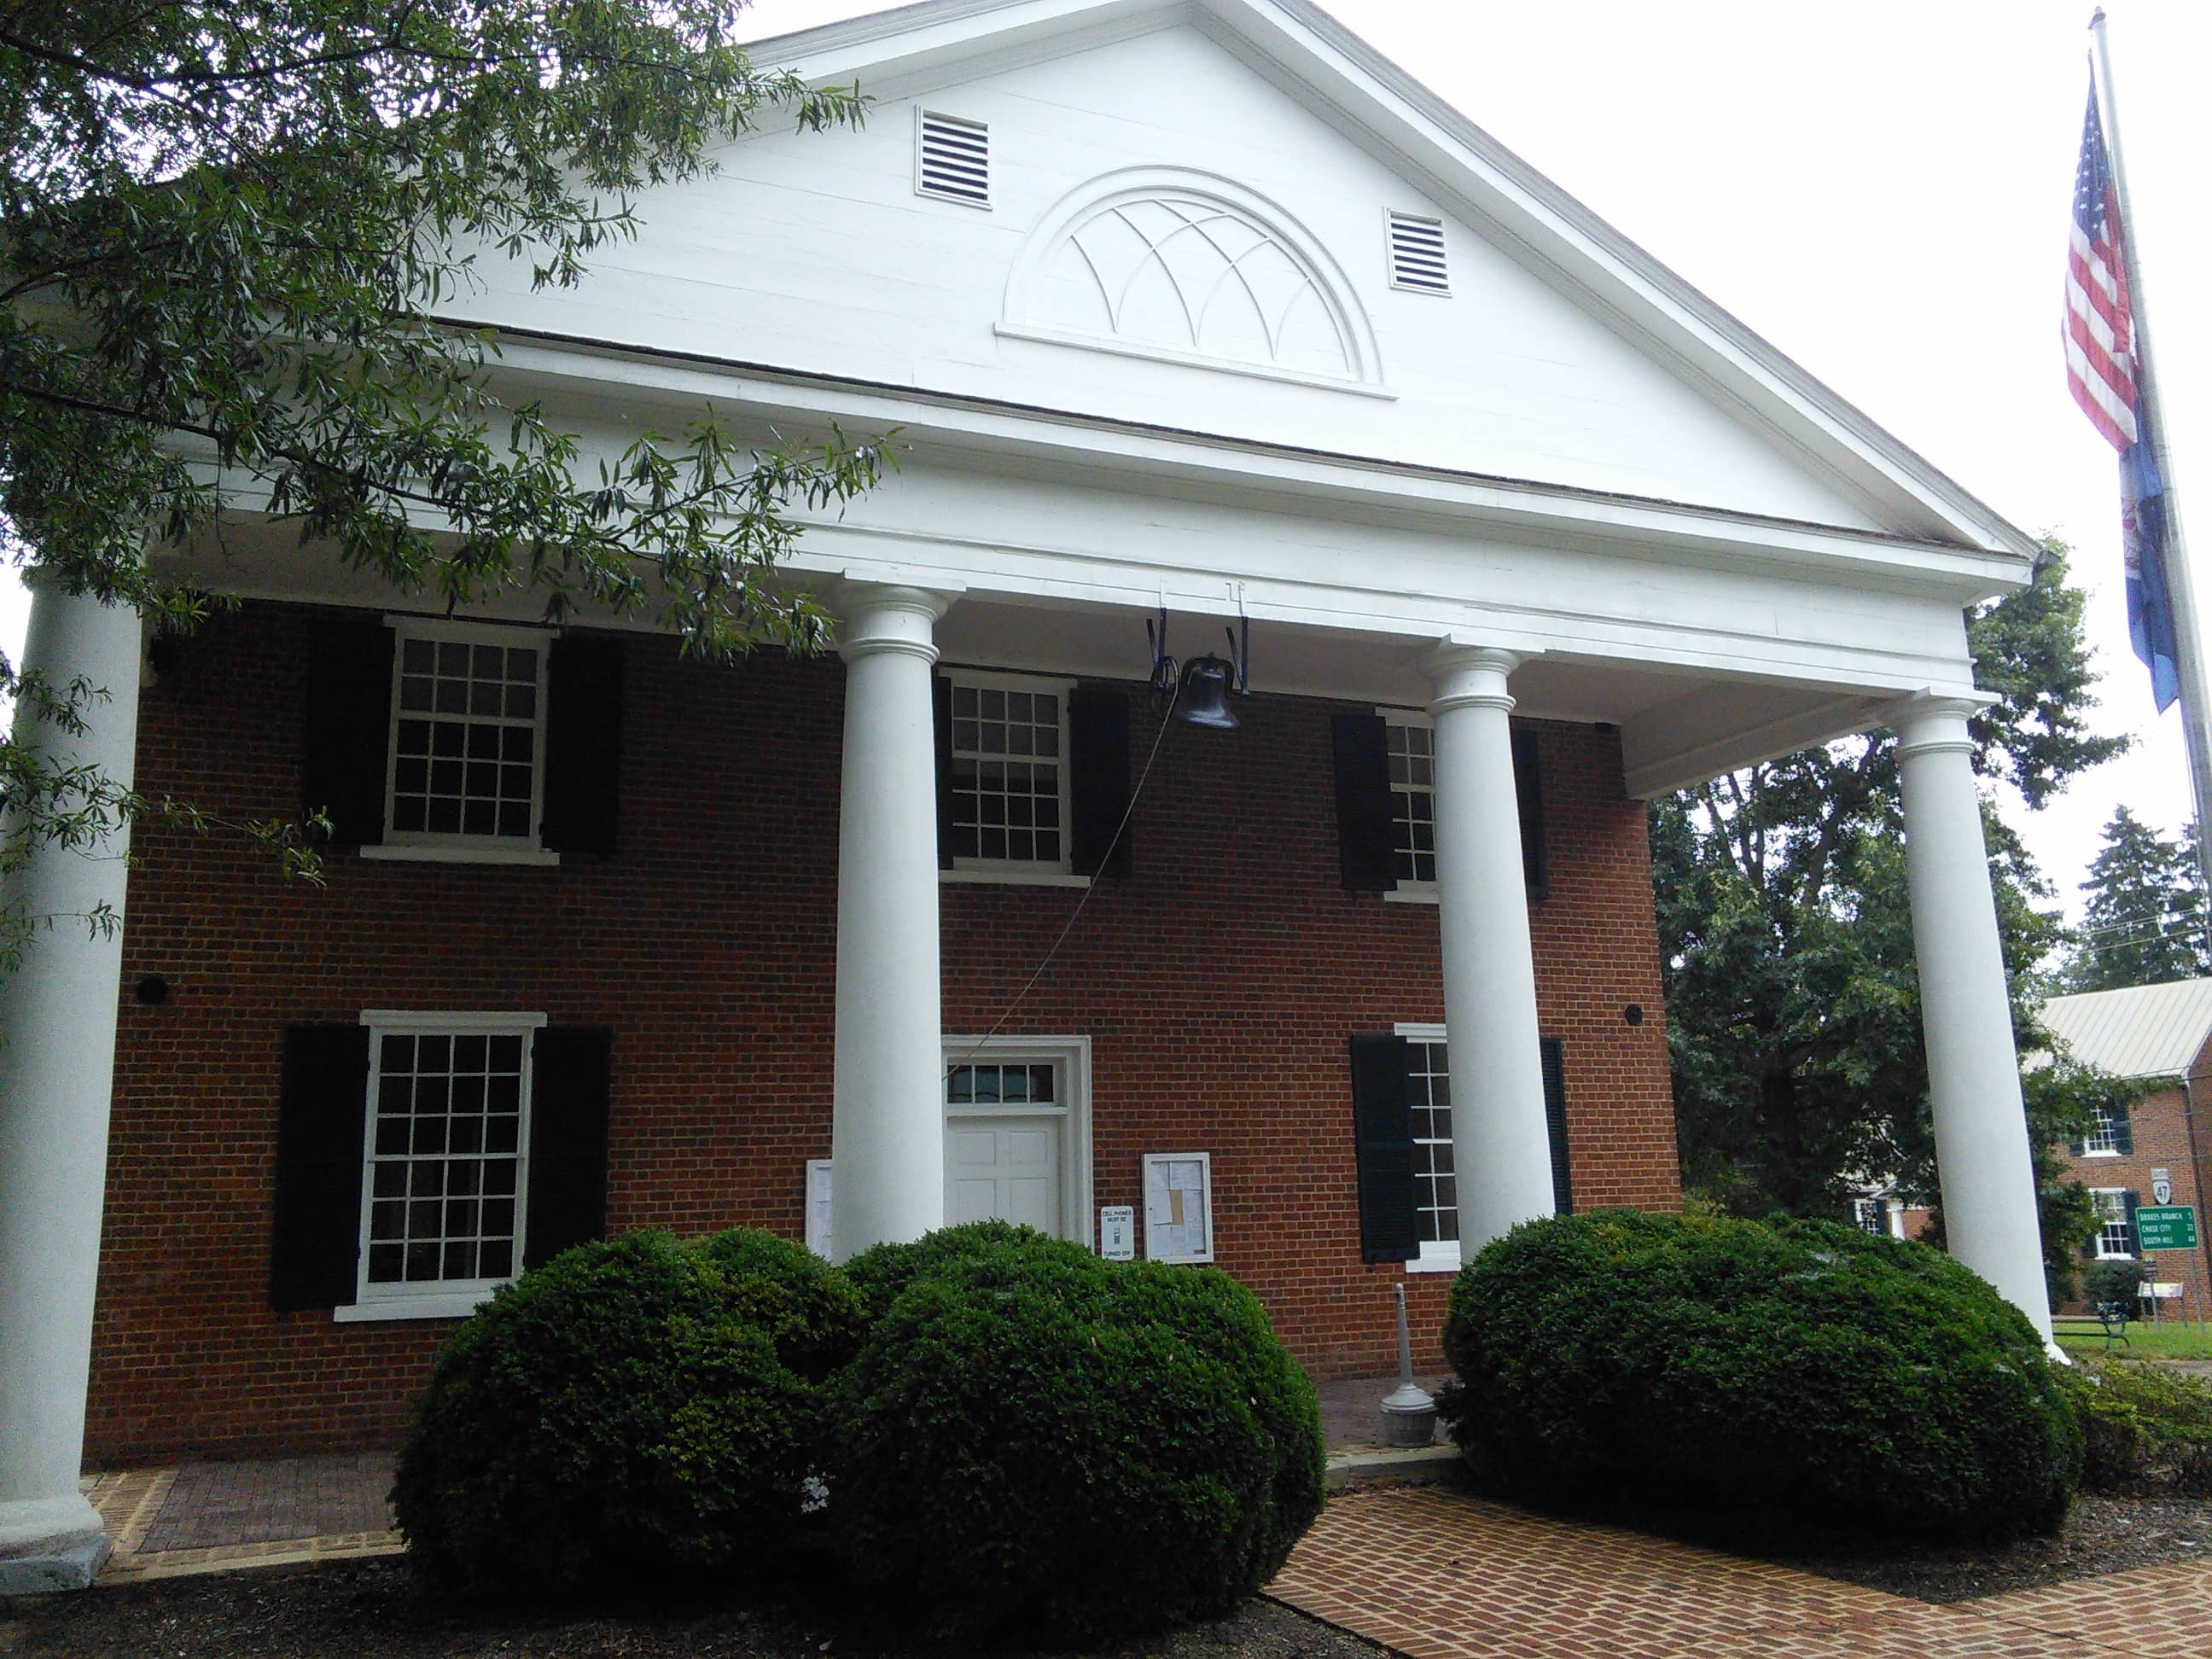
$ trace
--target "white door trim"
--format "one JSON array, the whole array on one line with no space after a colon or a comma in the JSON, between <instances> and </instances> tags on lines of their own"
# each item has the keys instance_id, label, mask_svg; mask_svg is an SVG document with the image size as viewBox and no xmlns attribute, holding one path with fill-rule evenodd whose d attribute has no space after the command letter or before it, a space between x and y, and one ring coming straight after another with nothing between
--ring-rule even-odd
<instances>
[{"instance_id":1,"label":"white door trim","mask_svg":"<svg viewBox=\"0 0 2212 1659\"><path fill-rule=\"evenodd\" d=\"M942 1109L945 1119L1055 1115L1063 1118L1061 1204L1062 1226L1067 1237L1096 1251L1091 1087L1091 1040L1087 1036L1001 1035L988 1038L947 1033L942 1037L944 1079L957 1065L1029 1061L1057 1064L1064 1079L1064 1100L1052 1107L1022 1102L1000 1105L963 1105L956 1112L948 1101Z\"/></svg>"}]
</instances>

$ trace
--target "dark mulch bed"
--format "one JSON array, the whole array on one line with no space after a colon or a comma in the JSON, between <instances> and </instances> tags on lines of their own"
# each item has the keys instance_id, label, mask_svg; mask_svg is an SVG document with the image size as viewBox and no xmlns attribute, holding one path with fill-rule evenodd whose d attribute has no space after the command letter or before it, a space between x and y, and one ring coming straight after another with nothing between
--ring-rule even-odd
<instances>
[{"instance_id":1,"label":"dark mulch bed","mask_svg":"<svg viewBox=\"0 0 2212 1659\"><path fill-rule=\"evenodd\" d=\"M2197 1560L2212 1562L2212 1499L2129 1498L2084 1494L2077 1498L2059 1535L1986 1544L1919 1545L1910 1549L1813 1551L1802 1554L1772 1553L1766 1557L1814 1573L1930 1602L1953 1602L2159 1564Z\"/></svg>"},{"instance_id":2,"label":"dark mulch bed","mask_svg":"<svg viewBox=\"0 0 2212 1659\"><path fill-rule=\"evenodd\" d=\"M718 1607L526 1617L441 1609L421 1602L398 1560L379 1559L174 1580L0 1604L0 1654L173 1659L896 1659L933 1650L862 1629ZM1005 1650L995 1659L1380 1659L1386 1650L1271 1602L1253 1601L1228 1619L1185 1631L1085 1649Z\"/></svg>"}]
</instances>

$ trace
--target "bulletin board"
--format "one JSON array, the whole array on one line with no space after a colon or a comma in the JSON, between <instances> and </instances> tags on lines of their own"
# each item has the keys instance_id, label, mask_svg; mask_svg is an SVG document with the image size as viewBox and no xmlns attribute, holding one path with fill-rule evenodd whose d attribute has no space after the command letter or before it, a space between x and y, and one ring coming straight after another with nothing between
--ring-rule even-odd
<instances>
[{"instance_id":1,"label":"bulletin board","mask_svg":"<svg viewBox=\"0 0 2212 1659\"><path fill-rule=\"evenodd\" d=\"M1170 1262L1211 1262L1215 1259L1209 1153L1145 1154L1142 1158L1146 1255L1150 1260Z\"/></svg>"}]
</instances>

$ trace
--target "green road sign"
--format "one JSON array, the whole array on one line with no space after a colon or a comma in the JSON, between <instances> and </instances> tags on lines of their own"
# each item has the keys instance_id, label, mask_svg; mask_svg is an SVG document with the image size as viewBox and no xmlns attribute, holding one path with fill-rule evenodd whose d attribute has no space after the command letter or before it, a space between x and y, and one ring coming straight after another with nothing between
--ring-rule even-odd
<instances>
[{"instance_id":1,"label":"green road sign","mask_svg":"<svg viewBox=\"0 0 2212 1659\"><path fill-rule=\"evenodd\" d=\"M2138 1206L2135 1216L2140 1250L2146 1252L2170 1249L2190 1249L2197 1247L2198 1237L2195 1208L2189 1206Z\"/></svg>"}]
</instances>

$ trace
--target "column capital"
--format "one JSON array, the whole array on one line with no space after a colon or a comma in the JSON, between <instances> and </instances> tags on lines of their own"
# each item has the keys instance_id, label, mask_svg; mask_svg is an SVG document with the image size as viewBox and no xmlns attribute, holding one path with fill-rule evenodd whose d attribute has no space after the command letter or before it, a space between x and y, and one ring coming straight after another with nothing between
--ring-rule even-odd
<instances>
[{"instance_id":1,"label":"column capital","mask_svg":"<svg viewBox=\"0 0 2212 1659\"><path fill-rule=\"evenodd\" d=\"M1489 708L1509 713L1516 703L1507 687L1510 675L1527 659L1540 653L1511 650L1446 639L1420 659L1419 665L1432 686L1430 710L1432 714L1460 708Z\"/></svg>"},{"instance_id":2,"label":"column capital","mask_svg":"<svg viewBox=\"0 0 2212 1659\"><path fill-rule=\"evenodd\" d=\"M1996 699L1992 694L1979 692L1942 694L1923 690L1897 700L1884 710L1887 721L1897 733L1899 756L1948 751L1972 753L1975 746L1968 732L1967 720Z\"/></svg>"},{"instance_id":3,"label":"column capital","mask_svg":"<svg viewBox=\"0 0 2212 1659\"><path fill-rule=\"evenodd\" d=\"M849 579L838 584L832 599L840 615L838 653L848 663L874 653L897 653L917 656L933 665L938 658L933 628L957 600L958 594L907 586L867 582Z\"/></svg>"}]
</instances>

